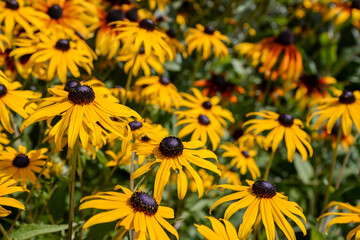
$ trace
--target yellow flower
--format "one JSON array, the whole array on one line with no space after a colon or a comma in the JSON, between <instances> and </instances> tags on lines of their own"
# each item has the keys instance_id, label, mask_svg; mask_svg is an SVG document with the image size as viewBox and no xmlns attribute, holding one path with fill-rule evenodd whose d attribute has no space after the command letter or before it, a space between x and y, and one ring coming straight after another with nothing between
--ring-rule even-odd
<instances>
[{"instance_id":1,"label":"yellow flower","mask_svg":"<svg viewBox=\"0 0 360 240\"><path fill-rule=\"evenodd\" d=\"M319 118L316 120L315 127L317 130L324 122L324 121L328 120L326 124L327 133L330 133L336 121L341 117L341 128L345 136L351 135L352 123L354 123L358 131L360 130L360 117L359 113L360 107L360 91L354 91L354 92L346 90L342 92L337 90L333 90L336 97L330 97L319 100L318 104L319 106L315 107L309 114L307 125L315 116L319 115Z\"/></svg>"},{"instance_id":2,"label":"yellow flower","mask_svg":"<svg viewBox=\"0 0 360 240\"><path fill-rule=\"evenodd\" d=\"M154 10L156 6L157 5L159 9L159 10L163 11L164 10L167 3L171 3L170 2L169 0L148 0L149 5L151 10ZM141 0L136 0L139 1Z\"/></svg>"},{"instance_id":3,"label":"yellow flower","mask_svg":"<svg viewBox=\"0 0 360 240\"><path fill-rule=\"evenodd\" d=\"M6 145L10 143L10 141L7 137L7 135L2 131L4 130L3 127L0 126L0 150L1 152L4 148L3 145Z\"/></svg>"},{"instance_id":4,"label":"yellow flower","mask_svg":"<svg viewBox=\"0 0 360 240\"><path fill-rule=\"evenodd\" d=\"M199 175L200 176L204 186L204 189L208 189L213 186L214 176L211 175L206 172L207 171L203 169L199 169L198 171ZM192 179L189 184L190 191L195 193L196 191L197 193L197 187L196 182ZM191 177L190 175L189 177Z\"/></svg>"},{"instance_id":5,"label":"yellow flower","mask_svg":"<svg viewBox=\"0 0 360 240\"><path fill-rule=\"evenodd\" d=\"M5 197L3 196L17 192L29 191L28 190L22 187L17 186L18 180L2 178L0 180L0 199L1 205L7 206L20 209L25 210L25 206L20 202L17 200L13 198L11 198ZM12 211L7 210L1 206L0 207L0 217L5 217L12 213L10 212Z\"/></svg>"},{"instance_id":6,"label":"yellow flower","mask_svg":"<svg viewBox=\"0 0 360 240\"><path fill-rule=\"evenodd\" d=\"M135 240L144 240L149 238L153 240L161 240L169 239L166 232L162 229L164 228L179 239L178 233L174 227L165 220L174 218L174 210L168 207L159 206L160 201L152 196L144 192L132 192L128 189L118 185L113 189L116 191L102 192L92 196L85 197L81 200L82 204L80 205L79 210L90 208L94 208L108 211L97 214L93 216L83 225L83 229L85 229L96 224L111 222L117 220L121 220L116 224L116 228L120 227L120 229L116 235L116 239L122 239L126 232L132 229L135 229ZM124 193L116 192L119 189L121 189Z\"/></svg>"},{"instance_id":7,"label":"yellow flower","mask_svg":"<svg viewBox=\"0 0 360 240\"><path fill-rule=\"evenodd\" d=\"M5 52L9 47L10 49L11 43L10 41L5 35L1 34L0 34L0 53L5 53Z\"/></svg>"},{"instance_id":8,"label":"yellow flower","mask_svg":"<svg viewBox=\"0 0 360 240\"><path fill-rule=\"evenodd\" d=\"M333 225L338 223L342 224L351 223L355 223L359 224L360 222L360 205L354 206L350 205L349 203L345 203L333 201L334 202L330 202L328 206L329 210L335 206L336 206L336 209L345 209L349 211L348 213L340 212L328 212L320 216L319 219L324 217L329 216L335 215L336 217L331 220L327 225L325 231L326 235L327 234L328 228ZM346 240L351 240L355 235L355 240L356 240L360 239L360 225L358 225L358 226L351 230L347 235Z\"/></svg>"},{"instance_id":9,"label":"yellow flower","mask_svg":"<svg viewBox=\"0 0 360 240\"><path fill-rule=\"evenodd\" d=\"M225 202L234 201L226 210L224 217L227 220L240 209L247 208L243 216L243 223L239 226L238 237L241 239L246 239L252 231L252 227L258 217L260 217L265 227L267 239L270 240L275 240L275 223L282 231L288 240L297 240L294 231L291 226L287 221L284 215L293 220L299 227L305 236L307 233L305 227L301 220L296 215L300 216L306 223L306 220L301 208L297 203L288 201L286 196L277 192L276 188L269 182L262 180L253 181L247 180L247 182L250 187L238 185L219 185L220 188L233 190L237 192L224 197L223 197L214 203L214 204L210 209L210 213L217 206Z\"/></svg>"},{"instance_id":10,"label":"yellow flower","mask_svg":"<svg viewBox=\"0 0 360 240\"><path fill-rule=\"evenodd\" d=\"M229 221L224 219L219 219L222 221L220 221L213 217L204 217L208 219L209 219L212 225L212 229L203 225L194 224L196 225L198 231L204 236L206 240L234 240L238 239L237 232L236 234L236 230L234 227ZM220 222L223 221L224 225Z\"/></svg>"},{"instance_id":11,"label":"yellow flower","mask_svg":"<svg viewBox=\"0 0 360 240\"><path fill-rule=\"evenodd\" d=\"M9 108L25 118L36 109L36 104L29 104L25 106L28 102L28 98L29 99L37 98L41 96L41 93L38 93L28 90L23 91L19 90L15 90L23 86L18 82L9 82L7 78L0 69L0 120L3 126L8 133L13 133L14 131L11 125L10 118L10 113L8 109Z\"/></svg>"},{"instance_id":12,"label":"yellow flower","mask_svg":"<svg viewBox=\"0 0 360 240\"><path fill-rule=\"evenodd\" d=\"M239 169L241 174L244 175L249 171L253 180L257 179L261 176L260 171L255 161L254 156L256 156L256 151L252 150L249 150L244 146L240 144L235 145L229 142L226 142L225 145L221 145L220 148L225 150L225 152L221 155L224 157L231 157L232 159L230 163L231 167L235 167Z\"/></svg>"},{"instance_id":13,"label":"yellow flower","mask_svg":"<svg viewBox=\"0 0 360 240\"><path fill-rule=\"evenodd\" d=\"M110 157L113 159L107 163L106 166L111 167L113 167L119 165L129 165L131 162L131 158L132 152L130 151L124 150L119 151L116 155L115 152L111 150L107 150L105 153Z\"/></svg>"},{"instance_id":14,"label":"yellow flower","mask_svg":"<svg viewBox=\"0 0 360 240\"><path fill-rule=\"evenodd\" d=\"M169 38L169 44L173 53L173 54L175 57L177 52L178 52L182 54L185 59L187 56L186 50L184 44L181 43L176 37L175 33L173 29L170 29L166 31L166 33Z\"/></svg>"},{"instance_id":15,"label":"yellow flower","mask_svg":"<svg viewBox=\"0 0 360 240\"><path fill-rule=\"evenodd\" d=\"M188 181L187 177L184 171L186 169L194 179L197 186L199 197L203 196L204 188L203 183L199 175L190 164L191 163L199 167L207 169L221 175L220 170L212 163L203 158L212 158L217 160L217 156L212 152L206 149L203 149L203 144L199 141L182 142L179 138L172 136L162 138L155 134L149 135L149 137L155 141L151 143L135 143L133 149L137 154L149 156L154 154L155 160L147 163L135 171L131 177L131 179L135 179L149 171L154 164L161 164L157 172L155 180L154 193L155 198L161 200L163 191L170 177L170 168L177 172L177 191L179 199L183 199L187 193Z\"/></svg>"},{"instance_id":16,"label":"yellow flower","mask_svg":"<svg viewBox=\"0 0 360 240\"><path fill-rule=\"evenodd\" d=\"M355 27L360 28L360 23L359 25L360 17L360 3L358 0L345 2L341 0L330 0L329 2L333 3L333 7L324 11L324 21L328 21L330 20L335 19L334 24L337 26L342 24L345 22L349 19L351 19L351 22Z\"/></svg>"},{"instance_id":17,"label":"yellow flower","mask_svg":"<svg viewBox=\"0 0 360 240\"><path fill-rule=\"evenodd\" d=\"M242 125L245 126L249 125L245 133L252 132L256 135L264 131L270 131L267 135L265 139L264 144L265 149L271 148L274 153L277 149L280 142L284 139L287 151L287 155L288 161L292 162L295 154L295 150L299 151L304 162L313 154L313 150L310 143L311 138L303 129L302 131L303 125L300 119L294 119L290 114L286 113L278 114L274 112L268 111L263 111L261 112L257 112L249 113L245 116L260 116L266 119L255 119L249 120Z\"/></svg>"},{"instance_id":18,"label":"yellow flower","mask_svg":"<svg viewBox=\"0 0 360 240\"><path fill-rule=\"evenodd\" d=\"M240 172L234 168L229 169L226 165L222 164L219 164L218 167L221 171L221 179L224 179L227 184L237 185L241 185L241 181L237 172Z\"/></svg>"},{"instance_id":19,"label":"yellow flower","mask_svg":"<svg viewBox=\"0 0 360 240\"><path fill-rule=\"evenodd\" d=\"M222 41L229 43L231 42L228 37L222 34L211 26L204 27L198 23L195 28L190 28L186 34L185 42L188 46L188 52L190 56L195 49L200 53L202 49L202 59L205 60L210 57L212 50L212 46L214 49L214 53L216 58L220 57L222 58L228 56L228 50L226 46Z\"/></svg>"}]
</instances>

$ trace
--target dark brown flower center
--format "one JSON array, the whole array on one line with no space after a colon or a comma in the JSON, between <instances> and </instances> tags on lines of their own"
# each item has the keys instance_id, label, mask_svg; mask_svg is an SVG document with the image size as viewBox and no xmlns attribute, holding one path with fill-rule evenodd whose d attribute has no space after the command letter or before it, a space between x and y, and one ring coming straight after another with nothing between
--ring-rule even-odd
<instances>
[{"instance_id":1,"label":"dark brown flower center","mask_svg":"<svg viewBox=\"0 0 360 240\"><path fill-rule=\"evenodd\" d=\"M212 26L207 26L206 28L205 26L204 33L205 33L209 35L213 35L215 31L214 27Z\"/></svg>"},{"instance_id":2,"label":"dark brown flower center","mask_svg":"<svg viewBox=\"0 0 360 240\"><path fill-rule=\"evenodd\" d=\"M322 86L320 84L320 79L319 75L315 74L308 75L304 74L305 75L302 75L300 79L303 84L305 85L308 90L308 94L309 92L310 94L315 90L320 91L318 92L323 92Z\"/></svg>"},{"instance_id":3,"label":"dark brown flower center","mask_svg":"<svg viewBox=\"0 0 360 240\"><path fill-rule=\"evenodd\" d=\"M252 186L253 193L259 197L260 198L273 198L276 194L276 187L274 186L269 182L262 180L256 180Z\"/></svg>"},{"instance_id":4,"label":"dark brown flower center","mask_svg":"<svg viewBox=\"0 0 360 240\"><path fill-rule=\"evenodd\" d=\"M236 140L237 140L242 136L244 135L244 130L240 128L238 129L237 129L233 132L232 137Z\"/></svg>"},{"instance_id":5,"label":"dark brown flower center","mask_svg":"<svg viewBox=\"0 0 360 240\"><path fill-rule=\"evenodd\" d=\"M12 10L16 10L20 8L18 7L20 7L18 2L15 0L8 0L10 1L6 1L6 5L5 7Z\"/></svg>"},{"instance_id":6,"label":"dark brown flower center","mask_svg":"<svg viewBox=\"0 0 360 240\"><path fill-rule=\"evenodd\" d=\"M294 37L291 31L287 29L288 30L285 30L279 34L275 40L276 44L277 43L285 46L290 45L293 43L294 39Z\"/></svg>"},{"instance_id":7,"label":"dark brown flower center","mask_svg":"<svg viewBox=\"0 0 360 240\"><path fill-rule=\"evenodd\" d=\"M159 81L161 84L166 86L166 85L170 84L170 82L169 78L162 76L161 76L159 80Z\"/></svg>"},{"instance_id":8,"label":"dark brown flower center","mask_svg":"<svg viewBox=\"0 0 360 240\"><path fill-rule=\"evenodd\" d=\"M285 113L283 113L279 115L278 120L280 123L282 125L286 127L290 127L292 126L294 122L294 118L289 114Z\"/></svg>"},{"instance_id":9,"label":"dark brown flower center","mask_svg":"<svg viewBox=\"0 0 360 240\"><path fill-rule=\"evenodd\" d=\"M159 146L159 149L162 154L163 155L167 157L175 157L181 155L183 151L184 147L184 146L180 139L176 137L170 136L171 137L167 137L162 140Z\"/></svg>"},{"instance_id":10,"label":"dark brown flower center","mask_svg":"<svg viewBox=\"0 0 360 240\"><path fill-rule=\"evenodd\" d=\"M202 103L202 106L203 108L208 110L212 108L212 103L210 101L206 101Z\"/></svg>"},{"instance_id":11,"label":"dark brown flower center","mask_svg":"<svg viewBox=\"0 0 360 240\"><path fill-rule=\"evenodd\" d=\"M346 104L350 104L352 103L356 101L354 100L356 100L354 95L352 91L347 90L343 91L343 92L339 98L339 102Z\"/></svg>"},{"instance_id":12,"label":"dark brown flower center","mask_svg":"<svg viewBox=\"0 0 360 240\"><path fill-rule=\"evenodd\" d=\"M131 131L134 131L142 127L143 126L141 122L134 120L136 121L129 122L129 124Z\"/></svg>"},{"instance_id":13,"label":"dark brown flower center","mask_svg":"<svg viewBox=\"0 0 360 240\"><path fill-rule=\"evenodd\" d=\"M172 29L170 29L166 31L167 36L171 38L175 38L176 36L175 31Z\"/></svg>"},{"instance_id":14,"label":"dark brown flower center","mask_svg":"<svg viewBox=\"0 0 360 240\"><path fill-rule=\"evenodd\" d=\"M210 124L210 120L206 115L202 115L202 114L198 116L198 122L202 125L206 126Z\"/></svg>"},{"instance_id":15,"label":"dark brown flower center","mask_svg":"<svg viewBox=\"0 0 360 240\"><path fill-rule=\"evenodd\" d=\"M145 53L145 49L144 46L141 46L139 52L139 54L144 54Z\"/></svg>"},{"instance_id":16,"label":"dark brown flower center","mask_svg":"<svg viewBox=\"0 0 360 240\"><path fill-rule=\"evenodd\" d=\"M132 22L137 22L139 18L138 11L136 8L131 8L133 9L128 10L125 15L126 18Z\"/></svg>"},{"instance_id":17,"label":"dark brown flower center","mask_svg":"<svg viewBox=\"0 0 360 240\"><path fill-rule=\"evenodd\" d=\"M7 93L7 89L4 85L0 84L0 98L6 95Z\"/></svg>"},{"instance_id":18,"label":"dark brown flower center","mask_svg":"<svg viewBox=\"0 0 360 240\"><path fill-rule=\"evenodd\" d=\"M29 158L27 158L29 157L23 154L20 154L16 156L13 161L13 166L17 167L18 168L24 168L28 166L30 162Z\"/></svg>"},{"instance_id":19,"label":"dark brown flower center","mask_svg":"<svg viewBox=\"0 0 360 240\"><path fill-rule=\"evenodd\" d=\"M124 20L124 13L119 9L111 9L108 13L106 17L106 22L109 23L117 21L121 21Z\"/></svg>"},{"instance_id":20,"label":"dark brown flower center","mask_svg":"<svg viewBox=\"0 0 360 240\"><path fill-rule=\"evenodd\" d=\"M21 56L19 60L20 63L24 65L24 64L28 63L29 60L32 55L33 54L26 54L22 56Z\"/></svg>"},{"instance_id":21,"label":"dark brown flower center","mask_svg":"<svg viewBox=\"0 0 360 240\"><path fill-rule=\"evenodd\" d=\"M68 96L68 99L74 103L75 104L79 104L83 105L84 104L88 104L94 101L95 97L95 94L93 90L90 86L86 85L80 85L70 88Z\"/></svg>"},{"instance_id":22,"label":"dark brown flower center","mask_svg":"<svg viewBox=\"0 0 360 240\"><path fill-rule=\"evenodd\" d=\"M360 9L360 0L353 0L351 6L351 8Z\"/></svg>"},{"instance_id":23,"label":"dark brown flower center","mask_svg":"<svg viewBox=\"0 0 360 240\"><path fill-rule=\"evenodd\" d=\"M56 49L63 51L68 51L70 48L70 44L69 40L65 39L62 39L58 40L55 46Z\"/></svg>"},{"instance_id":24,"label":"dark brown flower center","mask_svg":"<svg viewBox=\"0 0 360 240\"><path fill-rule=\"evenodd\" d=\"M64 90L69 92L71 88L78 86L80 86L80 85L77 81L71 80L72 81L68 81L65 85Z\"/></svg>"},{"instance_id":25,"label":"dark brown flower center","mask_svg":"<svg viewBox=\"0 0 360 240\"><path fill-rule=\"evenodd\" d=\"M155 30L155 26L154 22L150 19L144 19L140 21L139 26L141 28L145 29L149 31L153 31Z\"/></svg>"},{"instance_id":26,"label":"dark brown flower center","mask_svg":"<svg viewBox=\"0 0 360 240\"><path fill-rule=\"evenodd\" d=\"M133 193L130 199L130 203L133 209L137 211L142 212L147 215L150 216L155 215L157 212L158 208L158 204L154 198L154 197L146 193L140 191L136 191L138 192Z\"/></svg>"},{"instance_id":27,"label":"dark brown flower center","mask_svg":"<svg viewBox=\"0 0 360 240\"><path fill-rule=\"evenodd\" d=\"M141 140L145 142L151 141L150 140L150 138L146 135L145 135L141 137Z\"/></svg>"},{"instance_id":28,"label":"dark brown flower center","mask_svg":"<svg viewBox=\"0 0 360 240\"><path fill-rule=\"evenodd\" d=\"M243 151L241 152L244 157L249 158L250 156L248 151Z\"/></svg>"},{"instance_id":29,"label":"dark brown flower center","mask_svg":"<svg viewBox=\"0 0 360 240\"><path fill-rule=\"evenodd\" d=\"M53 19L58 19L62 18L63 14L63 9L57 4L56 4L52 5L52 6L48 8L47 14Z\"/></svg>"}]
</instances>

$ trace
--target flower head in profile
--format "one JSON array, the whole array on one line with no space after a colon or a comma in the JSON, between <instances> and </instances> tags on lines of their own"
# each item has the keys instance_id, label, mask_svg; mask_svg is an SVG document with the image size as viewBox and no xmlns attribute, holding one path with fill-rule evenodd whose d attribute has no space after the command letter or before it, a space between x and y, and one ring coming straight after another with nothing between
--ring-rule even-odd
<instances>
[{"instance_id":1,"label":"flower head in profile","mask_svg":"<svg viewBox=\"0 0 360 240\"><path fill-rule=\"evenodd\" d=\"M17 186L19 180L3 178L0 178L0 204L1 202L0 211L0 217L5 217L12 213L11 212L11 211L4 208L2 206L7 206L20 209L25 210L25 206L19 201L13 198L3 196L8 195L17 192L21 192L28 191L27 189L19 186Z\"/></svg>"},{"instance_id":2,"label":"flower head in profile","mask_svg":"<svg viewBox=\"0 0 360 240\"><path fill-rule=\"evenodd\" d=\"M45 154L48 150L44 148L37 150L30 150L28 153L26 147L20 145L18 151L11 147L6 147L0 154L0 167L1 177L11 178L16 179L28 179L33 185L37 178L34 173L39 173L46 162L44 161L49 157ZM45 177L50 178L48 168L43 171ZM22 186L26 188L26 182L22 182Z\"/></svg>"},{"instance_id":3,"label":"flower head in profile","mask_svg":"<svg viewBox=\"0 0 360 240\"><path fill-rule=\"evenodd\" d=\"M234 240L238 239L237 233L235 228L228 220L222 219L219 220L213 217L204 217L210 220L212 227L212 229L204 225L200 225L196 224L195 225L199 233L207 240Z\"/></svg>"},{"instance_id":4,"label":"flower head in profile","mask_svg":"<svg viewBox=\"0 0 360 240\"><path fill-rule=\"evenodd\" d=\"M213 185L213 183L215 179L215 177L207 172L207 171L203 169L199 169L198 172L200 177L201 177L204 187L205 190L210 189ZM189 187L190 191L195 193L198 191L197 186L197 185L194 179L192 179L189 184ZM191 177L188 173L189 178L191 178Z\"/></svg>"},{"instance_id":5,"label":"flower head in profile","mask_svg":"<svg viewBox=\"0 0 360 240\"><path fill-rule=\"evenodd\" d=\"M257 144L260 148L264 148L265 137L259 134L255 135L251 132L248 132L242 127L242 124L240 124L241 126L238 126L236 127L230 132L232 137L235 141L237 143L247 148L253 149L254 148L255 148Z\"/></svg>"},{"instance_id":6,"label":"flower head in profile","mask_svg":"<svg viewBox=\"0 0 360 240\"><path fill-rule=\"evenodd\" d=\"M209 58L212 52L212 47L214 50L214 54L216 58L222 58L228 56L228 50L226 46L223 42L231 43L228 37L222 34L212 26L205 27L197 23L196 28L190 28L186 34L185 41L188 47L188 52L190 56L195 49L196 49L200 55L202 50L202 59L205 60Z\"/></svg>"},{"instance_id":7,"label":"flower head in profile","mask_svg":"<svg viewBox=\"0 0 360 240\"><path fill-rule=\"evenodd\" d=\"M173 54L175 57L178 52L181 53L184 58L188 57L187 56L186 49L183 43L182 43L177 39L175 31L172 29L168 29L166 32L166 33L169 38L169 44L173 53Z\"/></svg>"},{"instance_id":8,"label":"flower head in profile","mask_svg":"<svg viewBox=\"0 0 360 240\"><path fill-rule=\"evenodd\" d=\"M10 143L10 141L7 136L6 133L3 132L4 128L3 130L3 127L0 126L0 150L1 152L4 148L4 145L6 145Z\"/></svg>"},{"instance_id":9,"label":"flower head in profile","mask_svg":"<svg viewBox=\"0 0 360 240\"><path fill-rule=\"evenodd\" d=\"M346 90L342 91L334 90L335 97L329 97L322 99L318 101L318 105L310 112L307 122L308 125L315 116L319 115L315 123L315 128L317 129L327 120L328 120L326 124L327 133L331 133L334 125L338 119L341 119L341 129L345 136L349 136L351 134L352 124L354 123L358 131L360 130L360 117L359 113L360 105L360 91L354 91L354 92Z\"/></svg>"},{"instance_id":10,"label":"flower head in profile","mask_svg":"<svg viewBox=\"0 0 360 240\"><path fill-rule=\"evenodd\" d=\"M229 189L236 192L218 199L210 209L210 213L217 206L225 202L234 201L226 210L224 217L227 220L238 211L243 208L247 208L243 216L243 221L239 228L238 235L239 239L246 239L252 231L252 227L255 223L256 219L260 216L265 228L267 239L271 240L275 240L275 223L289 240L296 240L295 233L291 226L288 222L285 217L286 216L295 222L305 235L307 234L304 224L299 218L300 217L306 222L306 220L301 208L297 203L288 201L287 197L279 192L278 194L276 187L269 182L262 180L253 181L247 180L249 186L233 185L222 185L216 186L225 189Z\"/></svg>"},{"instance_id":11,"label":"flower head in profile","mask_svg":"<svg viewBox=\"0 0 360 240\"><path fill-rule=\"evenodd\" d=\"M219 164L218 167L221 171L221 179L225 181L225 183L233 185L241 185L241 181L238 173L239 171L238 169L234 168L229 168L227 165L223 164Z\"/></svg>"},{"instance_id":12,"label":"flower head in profile","mask_svg":"<svg viewBox=\"0 0 360 240\"><path fill-rule=\"evenodd\" d=\"M331 0L328 2L332 3L332 6L324 12L324 21L327 21L334 20L334 24L337 26L341 25L347 21L350 18L351 22L355 27L360 28L360 1L358 0L347 1L339 0Z\"/></svg>"},{"instance_id":13,"label":"flower head in profile","mask_svg":"<svg viewBox=\"0 0 360 240\"><path fill-rule=\"evenodd\" d=\"M28 114L33 112L36 108L36 104L30 104L26 105L30 99L41 97L41 93L37 93L29 90L16 90L22 87L21 83L16 81L14 82L9 82L7 78L1 70L0 71L0 120L2 125L4 129L10 133L14 132L12 125L10 121L10 114L9 109L15 112L24 118L28 117Z\"/></svg>"},{"instance_id":14,"label":"flower head in profile","mask_svg":"<svg viewBox=\"0 0 360 240\"><path fill-rule=\"evenodd\" d=\"M116 225L116 229L121 228L116 232L117 239L122 239L126 232L132 229L135 231L135 239L138 240L148 239L148 237L155 240L170 239L164 229L171 233L179 239L178 233L174 227L164 219L174 219L174 210L168 207L160 206L160 201L156 198L144 192L139 191L133 192L128 189L118 185L114 189L115 191L101 192L94 195L85 197L81 199L81 203L79 210L91 208L106 210L105 212L99 213L93 216L83 225L83 229L86 229L96 224L111 222L119 220ZM122 193L116 190L122 189Z\"/></svg>"},{"instance_id":15,"label":"flower head in profile","mask_svg":"<svg viewBox=\"0 0 360 240\"><path fill-rule=\"evenodd\" d=\"M258 43L253 44L251 43L241 43L235 46L235 49L242 55L246 55L250 59L253 66L261 65L258 70L259 72L264 74L266 79L276 80L279 77L284 80L293 81L298 80L303 70L303 64L301 55L293 43L294 37L290 30L285 30L277 36L269 37L264 39Z\"/></svg>"},{"instance_id":16,"label":"flower head in profile","mask_svg":"<svg viewBox=\"0 0 360 240\"><path fill-rule=\"evenodd\" d=\"M329 210L334 208L335 206L335 209L342 210L348 210L348 212L328 212L320 216L319 219L328 216L335 216L327 225L325 231L326 235L329 228L330 227L335 224L344 224L353 223L360 224L360 203L356 206L354 206L350 205L352 204L333 201L334 202L330 202L328 206ZM355 235L355 240L359 239L360 237L360 225L358 225L348 233L346 237L346 240L351 240Z\"/></svg>"},{"instance_id":17,"label":"flower head in profile","mask_svg":"<svg viewBox=\"0 0 360 240\"><path fill-rule=\"evenodd\" d=\"M186 169L195 180L198 191L199 197L203 196L204 188L203 183L199 175L190 164L191 163L201 168L204 168L221 175L220 170L211 162L204 159L208 158L212 158L217 160L217 156L211 151L205 149L203 144L199 141L184 142L174 136L170 136L163 138L155 134L148 135L155 142L145 143L136 143L133 145L133 149L137 154L149 156L154 155L155 159L152 161L145 164L135 171L131 177L131 179L135 179L140 176L151 170L152 166L156 164L160 164L160 166L156 173L154 191L154 195L156 199L162 199L162 194L165 187L169 180L171 169L176 171L178 199L183 199L187 193L188 183L188 179L184 171Z\"/></svg>"},{"instance_id":18,"label":"flower head in profile","mask_svg":"<svg viewBox=\"0 0 360 240\"><path fill-rule=\"evenodd\" d=\"M264 145L265 149L271 148L274 153L276 151L281 141L284 139L287 151L288 161L292 162L294 157L295 151L298 150L302 156L303 162L313 155L313 150L311 144L310 145L311 137L302 129L303 125L301 120L295 118L287 113L283 113L279 114L274 112L268 111L263 111L261 112L257 112L249 113L245 116L259 116L265 119L255 119L249 120L243 124L244 127L247 126L246 132L251 132L255 135L265 131L270 131L266 136L264 141Z\"/></svg>"},{"instance_id":19,"label":"flower head in profile","mask_svg":"<svg viewBox=\"0 0 360 240\"><path fill-rule=\"evenodd\" d=\"M256 163L254 158L256 155L256 151L252 150L250 150L241 144L236 145L229 142L227 142L219 147L224 150L226 151L221 155L224 157L228 157L232 158L230 165L231 167L235 167L240 170L240 174L244 175L249 171L253 180L257 179L261 176L260 171Z\"/></svg>"}]
</instances>

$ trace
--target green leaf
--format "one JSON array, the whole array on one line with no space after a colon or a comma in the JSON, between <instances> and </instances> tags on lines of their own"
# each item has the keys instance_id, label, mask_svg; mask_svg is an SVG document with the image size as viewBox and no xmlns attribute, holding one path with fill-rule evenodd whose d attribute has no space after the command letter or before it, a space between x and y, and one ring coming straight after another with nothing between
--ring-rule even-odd
<instances>
[{"instance_id":1,"label":"green leaf","mask_svg":"<svg viewBox=\"0 0 360 240\"><path fill-rule=\"evenodd\" d=\"M312 166L309 161L307 161L303 162L300 156L301 155L295 154L294 159L294 165L299 177L304 183L308 183L313 178L314 174L314 170Z\"/></svg>"},{"instance_id":2,"label":"green leaf","mask_svg":"<svg viewBox=\"0 0 360 240\"><path fill-rule=\"evenodd\" d=\"M50 225L30 224L22 224L18 229L10 234L10 237L14 239L15 240L23 240L31 238L40 235L57 232L65 230L68 228L68 224L56 225Z\"/></svg>"}]
</instances>

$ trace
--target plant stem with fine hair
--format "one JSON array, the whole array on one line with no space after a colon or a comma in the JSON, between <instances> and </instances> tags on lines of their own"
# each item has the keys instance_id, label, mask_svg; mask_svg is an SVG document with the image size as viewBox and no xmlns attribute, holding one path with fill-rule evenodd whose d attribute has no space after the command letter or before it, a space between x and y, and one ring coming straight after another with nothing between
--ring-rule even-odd
<instances>
[{"instance_id":1,"label":"plant stem with fine hair","mask_svg":"<svg viewBox=\"0 0 360 240\"><path fill-rule=\"evenodd\" d=\"M267 181L268 177L271 167L275 154L276 151L272 151L272 153L271 153L269 161L266 167L266 168L263 179L266 181Z\"/></svg>"},{"instance_id":2,"label":"plant stem with fine hair","mask_svg":"<svg viewBox=\"0 0 360 240\"><path fill-rule=\"evenodd\" d=\"M70 158L71 169L70 170L70 192L69 211L68 231L68 240L72 239L73 230L74 212L74 200L76 173L76 166L79 153L79 150L78 139L77 139L74 146L73 151Z\"/></svg>"}]
</instances>

